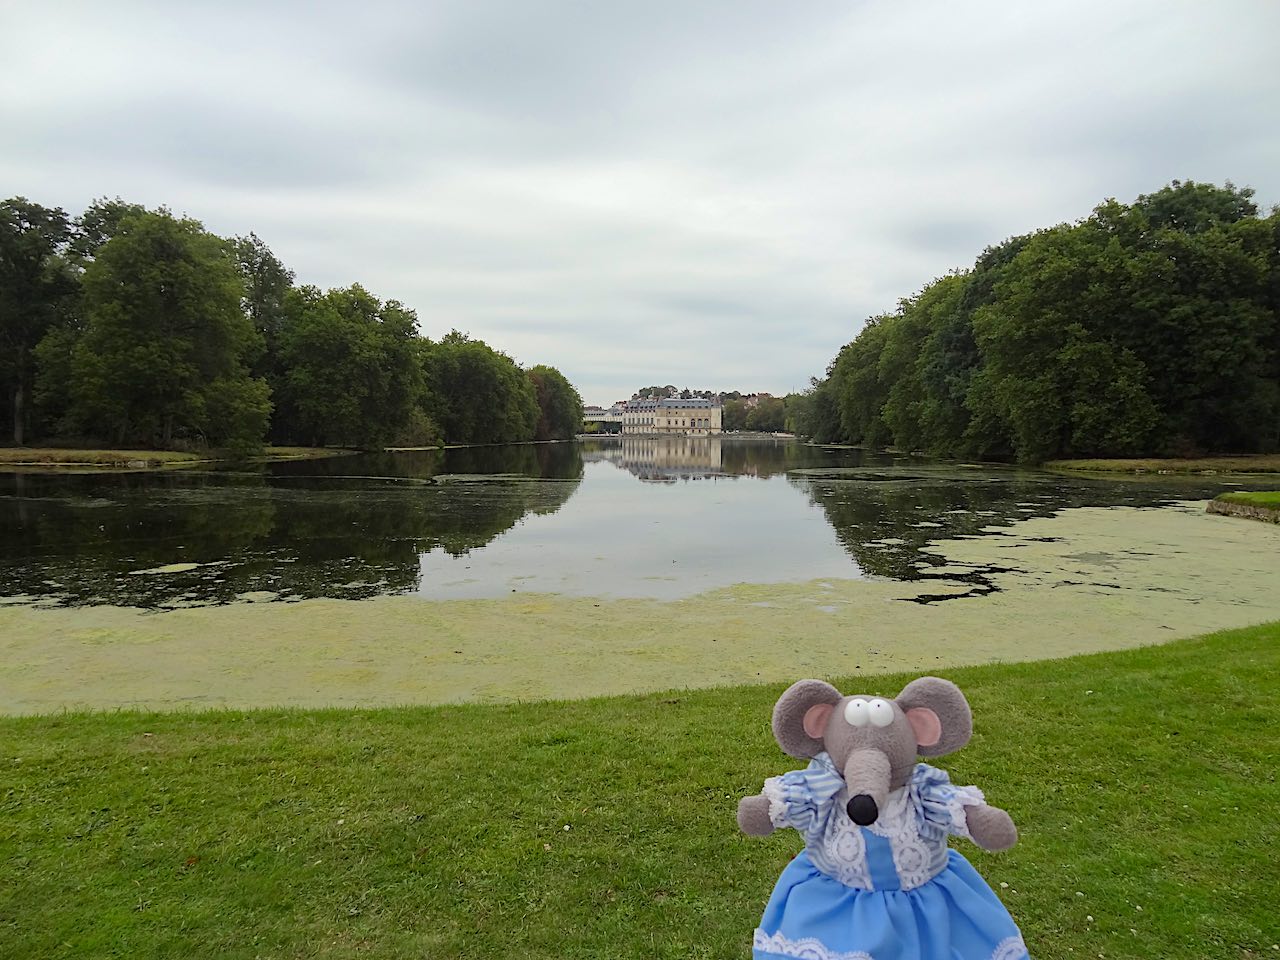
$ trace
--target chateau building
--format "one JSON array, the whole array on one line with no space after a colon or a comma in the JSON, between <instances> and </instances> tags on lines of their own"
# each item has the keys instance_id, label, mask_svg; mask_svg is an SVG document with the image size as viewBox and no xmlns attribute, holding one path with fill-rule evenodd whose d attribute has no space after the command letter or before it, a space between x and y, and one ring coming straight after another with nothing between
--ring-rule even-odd
<instances>
[{"instance_id":1,"label":"chateau building","mask_svg":"<svg viewBox=\"0 0 1280 960\"><path fill-rule=\"evenodd\" d=\"M717 435L722 432L722 407L718 402L703 398L684 399L676 397L659 399L634 399L627 402L623 410L622 431L624 435L663 435L704 436Z\"/></svg>"}]
</instances>

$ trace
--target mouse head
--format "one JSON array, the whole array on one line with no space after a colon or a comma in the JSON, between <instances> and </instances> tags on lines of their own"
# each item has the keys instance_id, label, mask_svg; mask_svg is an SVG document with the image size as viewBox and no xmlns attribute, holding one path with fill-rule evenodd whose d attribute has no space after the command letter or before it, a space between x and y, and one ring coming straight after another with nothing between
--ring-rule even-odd
<instances>
[{"instance_id":1,"label":"mouse head","mask_svg":"<svg viewBox=\"0 0 1280 960\"><path fill-rule=\"evenodd\" d=\"M938 756L958 750L969 741L972 731L971 710L962 692L953 683L936 677L923 677L910 682L894 699L866 696L844 696L833 686L820 680L802 680L791 686L774 705L772 730L783 751L797 758L811 758L825 750L845 779L850 797L847 808L851 820L863 826L875 821L890 792L906 784L918 756Z\"/></svg>"}]
</instances>

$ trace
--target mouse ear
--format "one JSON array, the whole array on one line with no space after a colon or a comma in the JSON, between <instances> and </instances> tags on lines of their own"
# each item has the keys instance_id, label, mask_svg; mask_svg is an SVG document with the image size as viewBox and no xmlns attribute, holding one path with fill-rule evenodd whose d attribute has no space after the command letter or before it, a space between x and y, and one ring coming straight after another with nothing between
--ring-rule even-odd
<instances>
[{"instance_id":1,"label":"mouse ear","mask_svg":"<svg viewBox=\"0 0 1280 960\"><path fill-rule=\"evenodd\" d=\"M896 701L906 715L915 733L918 753L922 756L939 756L958 750L968 742L972 734L972 717L970 708L964 695L954 683L937 677L921 677L909 683L898 696Z\"/></svg>"},{"instance_id":2,"label":"mouse ear","mask_svg":"<svg viewBox=\"0 0 1280 960\"><path fill-rule=\"evenodd\" d=\"M840 692L830 684L819 680L800 680L787 689L775 704L772 720L772 728L775 738L784 752L796 758L812 758L825 749L822 736L831 712L842 697Z\"/></svg>"}]
</instances>

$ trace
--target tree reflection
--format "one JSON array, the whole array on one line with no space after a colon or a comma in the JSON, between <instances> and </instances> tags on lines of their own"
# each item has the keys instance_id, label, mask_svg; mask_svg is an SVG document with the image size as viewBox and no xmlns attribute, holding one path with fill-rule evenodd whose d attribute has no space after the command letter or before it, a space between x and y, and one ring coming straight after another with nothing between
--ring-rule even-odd
<instances>
[{"instance_id":1,"label":"tree reflection","mask_svg":"<svg viewBox=\"0 0 1280 960\"><path fill-rule=\"evenodd\" d=\"M931 541L993 534L991 527L1001 527L1035 516L1050 516L1065 508L1086 506L1153 505L1188 494L1190 487L1149 487L1133 484L1078 480L1045 474L974 470L917 463L903 463L842 470L803 470L789 475L788 481L820 508L841 542L862 570L874 575L911 580L932 576L929 568L946 563L940 554L920 550Z\"/></svg>"},{"instance_id":2,"label":"tree reflection","mask_svg":"<svg viewBox=\"0 0 1280 960\"><path fill-rule=\"evenodd\" d=\"M313 597L357 598L414 591L420 583L420 555L439 549L457 557L485 545L530 514L550 514L560 509L576 491L582 474L581 452L572 444L533 444L507 449L508 456L479 450L367 455L352 459L271 465L281 469L77 476L0 474L0 596L26 596L70 604L107 603L153 607L219 603L266 591L286 600Z\"/></svg>"}]
</instances>

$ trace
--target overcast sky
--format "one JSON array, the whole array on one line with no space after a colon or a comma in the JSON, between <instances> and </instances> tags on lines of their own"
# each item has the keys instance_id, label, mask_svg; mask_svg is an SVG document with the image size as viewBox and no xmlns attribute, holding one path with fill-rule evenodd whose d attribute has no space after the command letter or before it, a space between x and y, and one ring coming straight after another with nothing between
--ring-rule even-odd
<instances>
[{"instance_id":1,"label":"overcast sky","mask_svg":"<svg viewBox=\"0 0 1280 960\"><path fill-rule=\"evenodd\" d=\"M1128 201L1175 178L1253 185L1264 207L1280 201L1280 2L927 2L519 0L400 3L0 2L0 191L79 213L92 198L109 195L190 214L223 236L256 232L303 282L331 288L356 282L416 309L424 335L464 330L527 364L556 365L591 403L607 404L651 383L781 394L804 387L871 316L1010 235L1084 216L1106 196Z\"/></svg>"}]
</instances>

